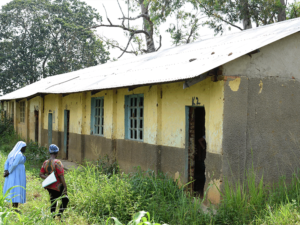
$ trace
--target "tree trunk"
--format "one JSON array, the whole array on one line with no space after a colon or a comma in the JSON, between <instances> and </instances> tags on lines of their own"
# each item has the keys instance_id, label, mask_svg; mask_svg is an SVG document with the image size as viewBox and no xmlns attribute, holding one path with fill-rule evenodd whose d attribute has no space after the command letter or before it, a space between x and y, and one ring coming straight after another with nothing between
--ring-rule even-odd
<instances>
[{"instance_id":1,"label":"tree trunk","mask_svg":"<svg viewBox=\"0 0 300 225\"><path fill-rule=\"evenodd\" d=\"M241 1L242 5L242 16L243 28L244 30L249 29L253 28L252 27L251 19L249 9L248 0L243 0Z\"/></svg>"},{"instance_id":2,"label":"tree trunk","mask_svg":"<svg viewBox=\"0 0 300 225\"><path fill-rule=\"evenodd\" d=\"M282 6L279 11L278 18L278 22L283 21L287 20L286 19L286 11L285 11L286 9L285 0L280 0L280 2Z\"/></svg>"},{"instance_id":3,"label":"tree trunk","mask_svg":"<svg viewBox=\"0 0 300 225\"><path fill-rule=\"evenodd\" d=\"M154 41L153 36L153 25L149 23L149 21L147 19L143 18L143 29L148 32L150 36L145 35L147 48L147 53L155 52L156 50ZM139 0L139 2L141 6L141 13L144 14L149 15L148 12L148 4L146 7L144 4L144 0Z\"/></svg>"}]
</instances>

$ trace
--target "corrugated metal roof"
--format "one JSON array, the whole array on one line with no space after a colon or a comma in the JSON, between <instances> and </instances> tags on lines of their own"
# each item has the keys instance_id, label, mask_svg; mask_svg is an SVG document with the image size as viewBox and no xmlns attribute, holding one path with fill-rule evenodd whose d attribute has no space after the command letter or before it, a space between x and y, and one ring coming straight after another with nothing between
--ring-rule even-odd
<instances>
[{"instance_id":1,"label":"corrugated metal roof","mask_svg":"<svg viewBox=\"0 0 300 225\"><path fill-rule=\"evenodd\" d=\"M86 91L107 89L134 86L183 80L195 77L255 50L295 33L300 31L300 18L282 22L256 28L233 34L204 40L181 46L163 50L157 52L115 62L108 63L60 75L50 77L41 80L35 83L1 97L0 100L5 100L25 98L41 93L47 94L52 93L56 94L63 93L72 93ZM190 59L197 59L191 62Z\"/></svg>"}]
</instances>

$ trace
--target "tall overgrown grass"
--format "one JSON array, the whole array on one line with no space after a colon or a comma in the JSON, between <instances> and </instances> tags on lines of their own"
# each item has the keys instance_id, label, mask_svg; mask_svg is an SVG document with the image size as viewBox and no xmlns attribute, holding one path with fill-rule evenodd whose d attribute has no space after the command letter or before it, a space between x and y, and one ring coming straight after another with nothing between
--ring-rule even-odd
<instances>
[{"instance_id":1,"label":"tall overgrown grass","mask_svg":"<svg viewBox=\"0 0 300 225\"><path fill-rule=\"evenodd\" d=\"M288 182L283 176L279 182L272 184L265 184L263 177L258 177L253 168L248 171L244 181L233 183L225 179L221 191L222 202L217 206L216 211L209 207L204 213L202 200L187 193L184 186L179 188L176 182L165 174L152 171L143 171L138 167L134 173L127 174L121 173L116 162L110 162L108 158L104 158L92 163L88 162L74 170L67 171L65 177L68 187L68 193L70 200L68 208L64 214L64 223L54 219L49 212L50 203L48 194L41 186L42 180L38 177L41 164L47 157L47 150L30 141L26 152L27 158L26 166L27 186L27 203L21 206L22 215L18 215L13 212L9 203L4 202L4 198L0 198L0 224L140 224L136 221L144 221L144 224L164 223L172 225L229 224L300 224L300 210L299 206L300 196L300 187L299 172L295 172ZM0 131L4 135L0 135L0 167L3 167L8 153L19 139L11 127L12 123L3 120L0 124ZM0 180L1 185L0 189L1 193L4 179L1 175Z\"/></svg>"},{"instance_id":2,"label":"tall overgrown grass","mask_svg":"<svg viewBox=\"0 0 300 225\"><path fill-rule=\"evenodd\" d=\"M154 220L161 223L178 224L200 224L209 220L202 211L200 202L188 196L183 188L179 188L177 184L169 177L161 173L157 175L152 171L143 172L137 167L137 172L129 174L114 174L110 176L104 173L97 165L92 164L88 164L84 167L80 167L77 169L69 171L66 177L69 186L68 190L71 201L70 204L73 210L84 215L90 223L104 223L110 217L115 217L125 223L130 221L135 213L143 210L149 212Z\"/></svg>"}]
</instances>

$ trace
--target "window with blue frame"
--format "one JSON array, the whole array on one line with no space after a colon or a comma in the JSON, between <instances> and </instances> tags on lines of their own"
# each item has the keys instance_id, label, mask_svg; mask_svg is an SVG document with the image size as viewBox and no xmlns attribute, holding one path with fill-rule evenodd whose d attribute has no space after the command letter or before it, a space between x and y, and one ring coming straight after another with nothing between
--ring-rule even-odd
<instances>
[{"instance_id":1,"label":"window with blue frame","mask_svg":"<svg viewBox=\"0 0 300 225\"><path fill-rule=\"evenodd\" d=\"M125 106L126 104L125 111L125 135L126 139L134 140L143 141L144 133L143 134L144 122L144 98L143 94L139 94L137 95L133 95L125 96Z\"/></svg>"},{"instance_id":2,"label":"window with blue frame","mask_svg":"<svg viewBox=\"0 0 300 225\"><path fill-rule=\"evenodd\" d=\"M91 107L91 134L98 135L104 135L104 97L100 97L98 98L92 98Z\"/></svg>"}]
</instances>

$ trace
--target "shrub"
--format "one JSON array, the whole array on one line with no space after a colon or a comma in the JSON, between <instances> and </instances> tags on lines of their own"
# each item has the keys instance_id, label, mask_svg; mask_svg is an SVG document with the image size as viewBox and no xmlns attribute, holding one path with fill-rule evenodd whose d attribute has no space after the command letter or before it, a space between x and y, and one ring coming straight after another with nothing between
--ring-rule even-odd
<instances>
[{"instance_id":1,"label":"shrub","mask_svg":"<svg viewBox=\"0 0 300 225\"><path fill-rule=\"evenodd\" d=\"M0 121L0 145L10 144L16 140L17 139L17 135L14 130L13 120L10 118L1 118ZM9 148L8 146L7 148Z\"/></svg>"},{"instance_id":2,"label":"shrub","mask_svg":"<svg viewBox=\"0 0 300 225\"><path fill-rule=\"evenodd\" d=\"M27 160L33 161L31 162L34 164L40 164L44 162L49 156L47 149L47 148L41 146L37 143L32 141L28 141L30 142L27 142L27 146L25 155L26 155Z\"/></svg>"}]
</instances>

